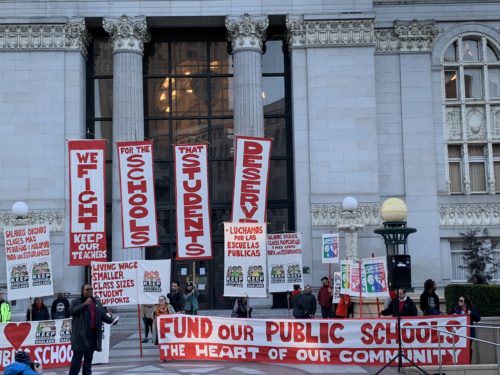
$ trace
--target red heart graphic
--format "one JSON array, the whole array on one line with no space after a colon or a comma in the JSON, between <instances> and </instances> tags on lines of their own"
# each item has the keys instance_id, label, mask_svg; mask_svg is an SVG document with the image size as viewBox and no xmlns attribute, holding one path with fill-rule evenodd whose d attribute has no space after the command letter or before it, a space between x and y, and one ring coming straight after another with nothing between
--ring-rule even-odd
<instances>
[{"instance_id":1,"label":"red heart graphic","mask_svg":"<svg viewBox=\"0 0 500 375\"><path fill-rule=\"evenodd\" d=\"M4 329L4 333L7 339L12 345L17 351L21 346L24 341L29 334L31 329L31 323L8 323Z\"/></svg>"}]
</instances>

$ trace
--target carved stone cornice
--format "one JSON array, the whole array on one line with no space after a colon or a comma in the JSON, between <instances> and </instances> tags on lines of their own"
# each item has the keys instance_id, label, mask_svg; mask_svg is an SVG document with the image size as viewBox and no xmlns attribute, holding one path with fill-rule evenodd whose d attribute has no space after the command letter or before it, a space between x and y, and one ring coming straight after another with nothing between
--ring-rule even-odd
<instances>
[{"instance_id":1,"label":"carved stone cornice","mask_svg":"<svg viewBox=\"0 0 500 375\"><path fill-rule=\"evenodd\" d=\"M34 211L30 210L28 216L24 218L18 218L14 216L11 212L6 211L0 212L0 233L5 226L25 225L48 224L51 232L64 232L64 210L54 210Z\"/></svg>"},{"instance_id":2,"label":"carved stone cornice","mask_svg":"<svg viewBox=\"0 0 500 375\"><path fill-rule=\"evenodd\" d=\"M374 46L375 42L374 23L372 19L329 20L304 20L303 16L292 15L288 15L286 19L286 24L288 31L288 35L287 39L290 48L338 47L363 46Z\"/></svg>"},{"instance_id":3,"label":"carved stone cornice","mask_svg":"<svg viewBox=\"0 0 500 375\"><path fill-rule=\"evenodd\" d=\"M86 57L90 37L84 20L73 20L65 24L6 24L0 25L0 50L22 50L26 51L37 50L72 50L79 51Z\"/></svg>"},{"instance_id":4,"label":"carved stone cornice","mask_svg":"<svg viewBox=\"0 0 500 375\"><path fill-rule=\"evenodd\" d=\"M500 225L500 204L445 204L439 206L440 220L440 226L476 226L480 227L485 226Z\"/></svg>"},{"instance_id":5,"label":"carved stone cornice","mask_svg":"<svg viewBox=\"0 0 500 375\"><path fill-rule=\"evenodd\" d=\"M338 227L343 224L342 216L343 210L341 205L331 204L312 204L311 210L312 216L312 225L315 227L321 227L325 226L332 227ZM368 226L380 226L382 222L380 215L380 204L376 203L368 203L366 204L360 204L353 214L356 218L357 225Z\"/></svg>"},{"instance_id":6,"label":"carved stone cornice","mask_svg":"<svg viewBox=\"0 0 500 375\"><path fill-rule=\"evenodd\" d=\"M267 36L266 31L269 24L268 16L251 16L247 14L242 15L244 16L238 17L227 16L225 22L226 29L228 30L227 37L231 44L233 53L242 50L248 49L262 51L264 42Z\"/></svg>"},{"instance_id":7,"label":"carved stone cornice","mask_svg":"<svg viewBox=\"0 0 500 375\"><path fill-rule=\"evenodd\" d=\"M111 35L113 44L113 53L120 52L131 52L143 54L144 47L144 43L150 41L151 37L148 31L147 26L146 18L142 16L128 18L125 14L120 17L107 17L103 19L103 29Z\"/></svg>"},{"instance_id":8,"label":"carved stone cornice","mask_svg":"<svg viewBox=\"0 0 500 375\"><path fill-rule=\"evenodd\" d=\"M395 21L393 29L375 29L375 35L376 43L375 52L380 54L387 53L412 53L423 52L430 53L440 31L433 20L423 21L413 20L411 21Z\"/></svg>"}]
</instances>

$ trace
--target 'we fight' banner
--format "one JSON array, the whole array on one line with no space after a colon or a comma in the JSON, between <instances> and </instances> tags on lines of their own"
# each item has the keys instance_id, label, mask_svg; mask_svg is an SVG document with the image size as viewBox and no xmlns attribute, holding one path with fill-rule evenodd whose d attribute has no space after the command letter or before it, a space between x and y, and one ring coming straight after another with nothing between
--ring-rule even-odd
<instances>
[{"instance_id":1,"label":"'we fight' banner","mask_svg":"<svg viewBox=\"0 0 500 375\"><path fill-rule=\"evenodd\" d=\"M45 369L69 366L73 355L70 342L71 338L71 319L53 320L16 323L4 323L0 324L0 370L2 373L7 366L14 362L15 353L18 349L22 349L29 353L32 361L38 361ZM110 330L110 326L104 323L104 328L102 342L102 352L94 352L93 363L109 363Z\"/></svg>"},{"instance_id":2,"label":"'we fight' banner","mask_svg":"<svg viewBox=\"0 0 500 375\"><path fill-rule=\"evenodd\" d=\"M191 144L189 145L178 145L174 146L175 164L176 198L177 232L177 259L212 259L210 210L208 190L208 167L207 156L208 148L206 144Z\"/></svg>"},{"instance_id":3,"label":"'we fight' banner","mask_svg":"<svg viewBox=\"0 0 500 375\"><path fill-rule=\"evenodd\" d=\"M159 295L166 295L170 290L170 274L171 260L136 260L134 261L110 262L93 262L91 266L91 284L93 289L94 295L100 298L101 302L104 306L133 305L136 304L157 304Z\"/></svg>"},{"instance_id":4,"label":"'we fight' banner","mask_svg":"<svg viewBox=\"0 0 500 375\"><path fill-rule=\"evenodd\" d=\"M277 233L267 235L267 245L269 288L269 293L292 291L294 284L299 284L303 289L302 260L302 242L300 233Z\"/></svg>"},{"instance_id":5,"label":"'we fight' banner","mask_svg":"<svg viewBox=\"0 0 500 375\"><path fill-rule=\"evenodd\" d=\"M236 136L235 166L234 173L234 184L232 214L232 222L239 222L266 223L267 189L271 144L271 139L240 136Z\"/></svg>"},{"instance_id":6,"label":"'we fight' banner","mask_svg":"<svg viewBox=\"0 0 500 375\"><path fill-rule=\"evenodd\" d=\"M151 141L139 141L137 142L117 142L119 166L122 218L122 230L123 248L129 248L151 246L158 246L154 185L153 162L153 147Z\"/></svg>"},{"instance_id":7,"label":"'we fight' banner","mask_svg":"<svg viewBox=\"0 0 500 375\"><path fill-rule=\"evenodd\" d=\"M267 284L266 275L266 224L254 223L226 223L224 225L224 250L225 254L224 263L225 275L224 292L224 296L229 297L241 297L245 295L249 297L267 297L266 288Z\"/></svg>"},{"instance_id":8,"label":"'we fight' banner","mask_svg":"<svg viewBox=\"0 0 500 375\"><path fill-rule=\"evenodd\" d=\"M44 296L53 295L53 276L51 264L50 237L49 228L47 225L31 225L27 226L4 227L4 240L6 257L7 287L9 298L13 300L27 298L34 296Z\"/></svg>"},{"instance_id":9,"label":"'we fight' banner","mask_svg":"<svg viewBox=\"0 0 500 375\"><path fill-rule=\"evenodd\" d=\"M105 140L73 140L68 142L69 157L70 217L70 265L89 265L93 261L107 261L106 249L105 216Z\"/></svg>"},{"instance_id":10,"label":"'we fight' banner","mask_svg":"<svg viewBox=\"0 0 500 375\"><path fill-rule=\"evenodd\" d=\"M397 320L393 318L377 319L308 320L260 319L236 319L217 317L195 317L175 314L159 316L158 323L160 358L164 360L227 360L249 362L356 365L386 365L398 352L398 333L396 329ZM463 326L468 320L466 316L449 316L405 318L402 322L402 341L404 354L418 365L437 365L441 356L443 365L470 363L469 339L453 336L428 329L448 325L439 329L445 332L452 332L456 327L456 334L466 336L469 329ZM404 359L402 365L409 365Z\"/></svg>"}]
</instances>

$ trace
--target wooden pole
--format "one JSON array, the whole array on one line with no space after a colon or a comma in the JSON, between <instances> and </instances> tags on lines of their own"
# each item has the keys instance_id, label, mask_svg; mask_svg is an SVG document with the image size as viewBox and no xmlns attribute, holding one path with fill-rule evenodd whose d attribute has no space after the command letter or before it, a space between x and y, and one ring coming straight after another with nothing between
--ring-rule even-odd
<instances>
[{"instance_id":1,"label":"wooden pole","mask_svg":"<svg viewBox=\"0 0 500 375\"><path fill-rule=\"evenodd\" d=\"M140 306L138 303L137 307L138 315L138 327L139 337L140 353L140 357L143 358L142 338L142 336L141 329L142 331L141 322L141 317Z\"/></svg>"},{"instance_id":2,"label":"wooden pole","mask_svg":"<svg viewBox=\"0 0 500 375\"><path fill-rule=\"evenodd\" d=\"M359 260L359 267L358 265L359 273L359 282L360 280L359 289L360 307L360 318L363 318L363 302L362 295L361 270L361 260Z\"/></svg>"}]
</instances>

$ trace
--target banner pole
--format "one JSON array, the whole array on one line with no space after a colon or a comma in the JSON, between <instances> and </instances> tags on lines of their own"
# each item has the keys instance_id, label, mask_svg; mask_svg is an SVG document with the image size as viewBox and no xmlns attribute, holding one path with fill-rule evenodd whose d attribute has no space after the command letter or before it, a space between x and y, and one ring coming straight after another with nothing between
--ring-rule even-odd
<instances>
[{"instance_id":1,"label":"banner pole","mask_svg":"<svg viewBox=\"0 0 500 375\"><path fill-rule=\"evenodd\" d=\"M376 299L377 309L377 313L381 312L380 311L380 301L378 296ZM374 254L372 251L372 258L374 258Z\"/></svg>"},{"instance_id":2,"label":"banner pole","mask_svg":"<svg viewBox=\"0 0 500 375\"><path fill-rule=\"evenodd\" d=\"M360 304L360 318L363 318L363 307L362 290L362 286L361 279L362 281L361 272L361 268L362 270L361 264L361 260L359 260L359 276L360 284L359 288L360 288L359 292Z\"/></svg>"},{"instance_id":3,"label":"banner pole","mask_svg":"<svg viewBox=\"0 0 500 375\"><path fill-rule=\"evenodd\" d=\"M142 337L141 330L142 330L141 323L141 319L140 306L141 305L137 304L138 318L138 327L139 337L140 353L140 357L143 358Z\"/></svg>"}]
</instances>

